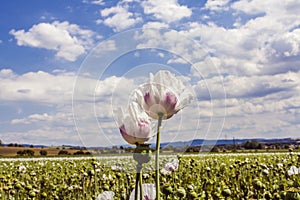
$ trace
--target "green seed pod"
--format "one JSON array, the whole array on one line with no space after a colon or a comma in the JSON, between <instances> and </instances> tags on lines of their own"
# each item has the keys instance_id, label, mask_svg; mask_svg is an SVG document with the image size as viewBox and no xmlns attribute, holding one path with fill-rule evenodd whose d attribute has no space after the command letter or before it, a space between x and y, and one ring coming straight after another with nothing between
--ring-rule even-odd
<instances>
[{"instance_id":1,"label":"green seed pod","mask_svg":"<svg viewBox=\"0 0 300 200\"><path fill-rule=\"evenodd\" d=\"M88 176L94 176L95 175L95 171L93 170L89 170L88 172Z\"/></svg>"},{"instance_id":2,"label":"green seed pod","mask_svg":"<svg viewBox=\"0 0 300 200\"><path fill-rule=\"evenodd\" d=\"M180 161L182 157L182 156L178 154L177 157L178 160Z\"/></svg>"},{"instance_id":3,"label":"green seed pod","mask_svg":"<svg viewBox=\"0 0 300 200\"><path fill-rule=\"evenodd\" d=\"M15 190L11 190L9 191L10 195L15 195L16 191Z\"/></svg>"},{"instance_id":4,"label":"green seed pod","mask_svg":"<svg viewBox=\"0 0 300 200\"><path fill-rule=\"evenodd\" d=\"M22 187L20 183L16 183L15 185L15 189L21 189Z\"/></svg>"},{"instance_id":5,"label":"green seed pod","mask_svg":"<svg viewBox=\"0 0 300 200\"><path fill-rule=\"evenodd\" d=\"M190 191L194 190L194 186L192 185L188 185L187 188L188 191Z\"/></svg>"},{"instance_id":6,"label":"green seed pod","mask_svg":"<svg viewBox=\"0 0 300 200\"><path fill-rule=\"evenodd\" d=\"M231 196L231 190L228 188L226 188L222 190L222 195L225 197L227 197Z\"/></svg>"},{"instance_id":7,"label":"green seed pod","mask_svg":"<svg viewBox=\"0 0 300 200\"><path fill-rule=\"evenodd\" d=\"M150 144L138 144L135 149L134 152L133 156L134 160L138 162L139 164L148 163L150 161L151 157L151 153L152 153L150 148Z\"/></svg>"},{"instance_id":8,"label":"green seed pod","mask_svg":"<svg viewBox=\"0 0 300 200\"><path fill-rule=\"evenodd\" d=\"M176 193L178 197L183 198L185 198L186 194L186 190L185 192L184 188L180 187L177 191Z\"/></svg>"},{"instance_id":9,"label":"green seed pod","mask_svg":"<svg viewBox=\"0 0 300 200\"><path fill-rule=\"evenodd\" d=\"M198 197L198 194L194 191L190 191L188 194L189 197L193 199Z\"/></svg>"},{"instance_id":10,"label":"green seed pod","mask_svg":"<svg viewBox=\"0 0 300 200\"><path fill-rule=\"evenodd\" d=\"M8 186L4 186L3 189L4 191L8 191L9 189L9 187Z\"/></svg>"},{"instance_id":11,"label":"green seed pod","mask_svg":"<svg viewBox=\"0 0 300 200\"><path fill-rule=\"evenodd\" d=\"M122 178L122 174L118 172L117 174L116 172L116 178L118 178L118 180L121 176Z\"/></svg>"},{"instance_id":12,"label":"green seed pod","mask_svg":"<svg viewBox=\"0 0 300 200\"><path fill-rule=\"evenodd\" d=\"M169 184L165 184L162 189L163 194L168 195L172 194L173 193L173 189L171 185Z\"/></svg>"},{"instance_id":13,"label":"green seed pod","mask_svg":"<svg viewBox=\"0 0 300 200\"><path fill-rule=\"evenodd\" d=\"M109 191L110 188L109 185L105 184L104 183L103 189Z\"/></svg>"},{"instance_id":14,"label":"green seed pod","mask_svg":"<svg viewBox=\"0 0 300 200\"><path fill-rule=\"evenodd\" d=\"M24 188L26 188L26 190L32 190L32 186L30 185L28 185Z\"/></svg>"},{"instance_id":15,"label":"green seed pod","mask_svg":"<svg viewBox=\"0 0 300 200\"><path fill-rule=\"evenodd\" d=\"M121 200L125 200L127 196L126 194L126 190L125 192L122 192L121 195Z\"/></svg>"},{"instance_id":16,"label":"green seed pod","mask_svg":"<svg viewBox=\"0 0 300 200\"><path fill-rule=\"evenodd\" d=\"M273 197L274 200L281 199L281 197L279 193L275 193L274 192Z\"/></svg>"},{"instance_id":17,"label":"green seed pod","mask_svg":"<svg viewBox=\"0 0 300 200\"><path fill-rule=\"evenodd\" d=\"M150 175L146 173L142 175L143 179L149 179Z\"/></svg>"},{"instance_id":18,"label":"green seed pod","mask_svg":"<svg viewBox=\"0 0 300 200\"><path fill-rule=\"evenodd\" d=\"M35 197L36 195L37 194L33 191L30 191L29 194L30 197Z\"/></svg>"},{"instance_id":19,"label":"green seed pod","mask_svg":"<svg viewBox=\"0 0 300 200\"><path fill-rule=\"evenodd\" d=\"M273 198L272 194L268 191L266 193L265 191L264 197L267 199L273 199Z\"/></svg>"},{"instance_id":20,"label":"green seed pod","mask_svg":"<svg viewBox=\"0 0 300 200\"><path fill-rule=\"evenodd\" d=\"M97 164L97 162L96 161L92 161L91 165L92 164L94 166L98 165Z\"/></svg>"},{"instance_id":21,"label":"green seed pod","mask_svg":"<svg viewBox=\"0 0 300 200\"><path fill-rule=\"evenodd\" d=\"M47 197L47 193L46 192L42 192L41 195L42 197L46 198Z\"/></svg>"},{"instance_id":22,"label":"green seed pod","mask_svg":"<svg viewBox=\"0 0 300 200\"><path fill-rule=\"evenodd\" d=\"M253 185L255 189L262 189L263 188L263 184L260 180L256 179L253 180Z\"/></svg>"}]
</instances>

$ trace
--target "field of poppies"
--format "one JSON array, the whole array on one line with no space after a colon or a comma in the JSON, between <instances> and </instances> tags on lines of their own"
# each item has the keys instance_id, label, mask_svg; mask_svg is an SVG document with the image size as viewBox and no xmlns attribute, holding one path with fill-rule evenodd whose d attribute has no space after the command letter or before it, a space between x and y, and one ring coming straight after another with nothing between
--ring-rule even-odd
<instances>
[{"instance_id":1,"label":"field of poppies","mask_svg":"<svg viewBox=\"0 0 300 200\"><path fill-rule=\"evenodd\" d=\"M161 156L160 171L161 199L290 199L300 199L300 155L291 153L270 153L252 154L212 154L188 156ZM133 199L133 192L135 185L135 170L136 163L131 156L98 158L94 157L69 158L65 157L57 158L2 159L0 163L0 199L91 199ZM155 177L154 158L149 163L143 164L142 179L144 187L143 200L155 199Z\"/></svg>"}]
</instances>

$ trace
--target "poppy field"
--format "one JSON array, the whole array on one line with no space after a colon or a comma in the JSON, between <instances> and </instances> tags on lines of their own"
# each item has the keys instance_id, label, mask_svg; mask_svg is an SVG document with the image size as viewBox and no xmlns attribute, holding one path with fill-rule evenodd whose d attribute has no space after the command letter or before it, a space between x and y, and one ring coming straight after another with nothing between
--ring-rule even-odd
<instances>
[{"instance_id":1,"label":"poppy field","mask_svg":"<svg viewBox=\"0 0 300 200\"><path fill-rule=\"evenodd\" d=\"M188 156L161 156L160 171L161 199L290 199L300 199L300 155L291 153L265 153L249 154L212 154ZM89 199L133 199L132 193L135 186L135 170L136 163L131 156L116 156L103 158L89 157L71 157L12 159L2 159L0 163L0 199L80 199L84 200ZM149 163L144 164L142 174L143 185L154 188L155 177L154 162L152 158ZM148 189L144 194L144 199L155 199L155 192Z\"/></svg>"}]
</instances>

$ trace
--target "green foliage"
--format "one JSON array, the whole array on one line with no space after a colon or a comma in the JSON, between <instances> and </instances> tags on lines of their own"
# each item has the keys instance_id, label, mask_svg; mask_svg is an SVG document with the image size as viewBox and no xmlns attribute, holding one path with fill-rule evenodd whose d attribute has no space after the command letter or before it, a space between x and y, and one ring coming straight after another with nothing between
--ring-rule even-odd
<instances>
[{"instance_id":1,"label":"green foliage","mask_svg":"<svg viewBox=\"0 0 300 200\"><path fill-rule=\"evenodd\" d=\"M85 153L81 150L74 152L73 155L84 155Z\"/></svg>"},{"instance_id":2,"label":"green foliage","mask_svg":"<svg viewBox=\"0 0 300 200\"><path fill-rule=\"evenodd\" d=\"M17 155L24 156L34 156L34 151L32 150L27 150L29 149L25 150L21 150L17 152Z\"/></svg>"},{"instance_id":3,"label":"green foliage","mask_svg":"<svg viewBox=\"0 0 300 200\"><path fill-rule=\"evenodd\" d=\"M45 156L47 156L47 151L45 150L40 150L39 154L40 152L40 155Z\"/></svg>"},{"instance_id":4,"label":"green foliage","mask_svg":"<svg viewBox=\"0 0 300 200\"><path fill-rule=\"evenodd\" d=\"M69 155L69 152L66 150L60 150L58 153L58 155Z\"/></svg>"},{"instance_id":5,"label":"green foliage","mask_svg":"<svg viewBox=\"0 0 300 200\"><path fill-rule=\"evenodd\" d=\"M161 183L162 199L175 200L183 199L188 200L206 200L221 199L225 200L254 199L299 199L300 193L300 174L289 175L287 171L293 166L300 167L298 161L298 157L296 153L278 154L267 154L218 154L198 156L182 156L180 159L179 169L169 175L161 175ZM115 192L115 200L126 200L129 196L135 185L135 171L136 163L132 157L118 157L116 156L105 159L96 159L83 157L79 159L66 157L61 157L53 159L47 158L43 158L37 159L33 158L27 159L1 160L0 165L0 199L75 199L79 200L96 199L97 195L107 190ZM143 183L154 183L154 158L150 162L144 165L143 178ZM169 159L166 157L161 160L162 167Z\"/></svg>"}]
</instances>

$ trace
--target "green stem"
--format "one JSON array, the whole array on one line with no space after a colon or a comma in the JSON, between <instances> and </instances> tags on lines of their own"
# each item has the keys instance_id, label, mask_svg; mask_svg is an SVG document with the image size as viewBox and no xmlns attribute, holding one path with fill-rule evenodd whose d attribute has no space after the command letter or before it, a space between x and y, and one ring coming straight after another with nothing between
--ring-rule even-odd
<instances>
[{"instance_id":1,"label":"green stem","mask_svg":"<svg viewBox=\"0 0 300 200\"><path fill-rule=\"evenodd\" d=\"M159 158L160 142L160 130L162 121L163 113L158 113L158 120L157 133L156 150L156 157L155 161L156 167L156 183L155 181L156 187L156 200L160 200L160 187L159 172L160 174L159 165Z\"/></svg>"},{"instance_id":2,"label":"green stem","mask_svg":"<svg viewBox=\"0 0 300 200\"><path fill-rule=\"evenodd\" d=\"M142 168L141 171L139 175L139 182L140 196L140 200L143 200L143 195L142 182Z\"/></svg>"},{"instance_id":3,"label":"green stem","mask_svg":"<svg viewBox=\"0 0 300 200\"><path fill-rule=\"evenodd\" d=\"M133 199L138 200L138 189L140 177L141 165L139 164L137 164L136 180L135 187L135 198Z\"/></svg>"}]
</instances>

